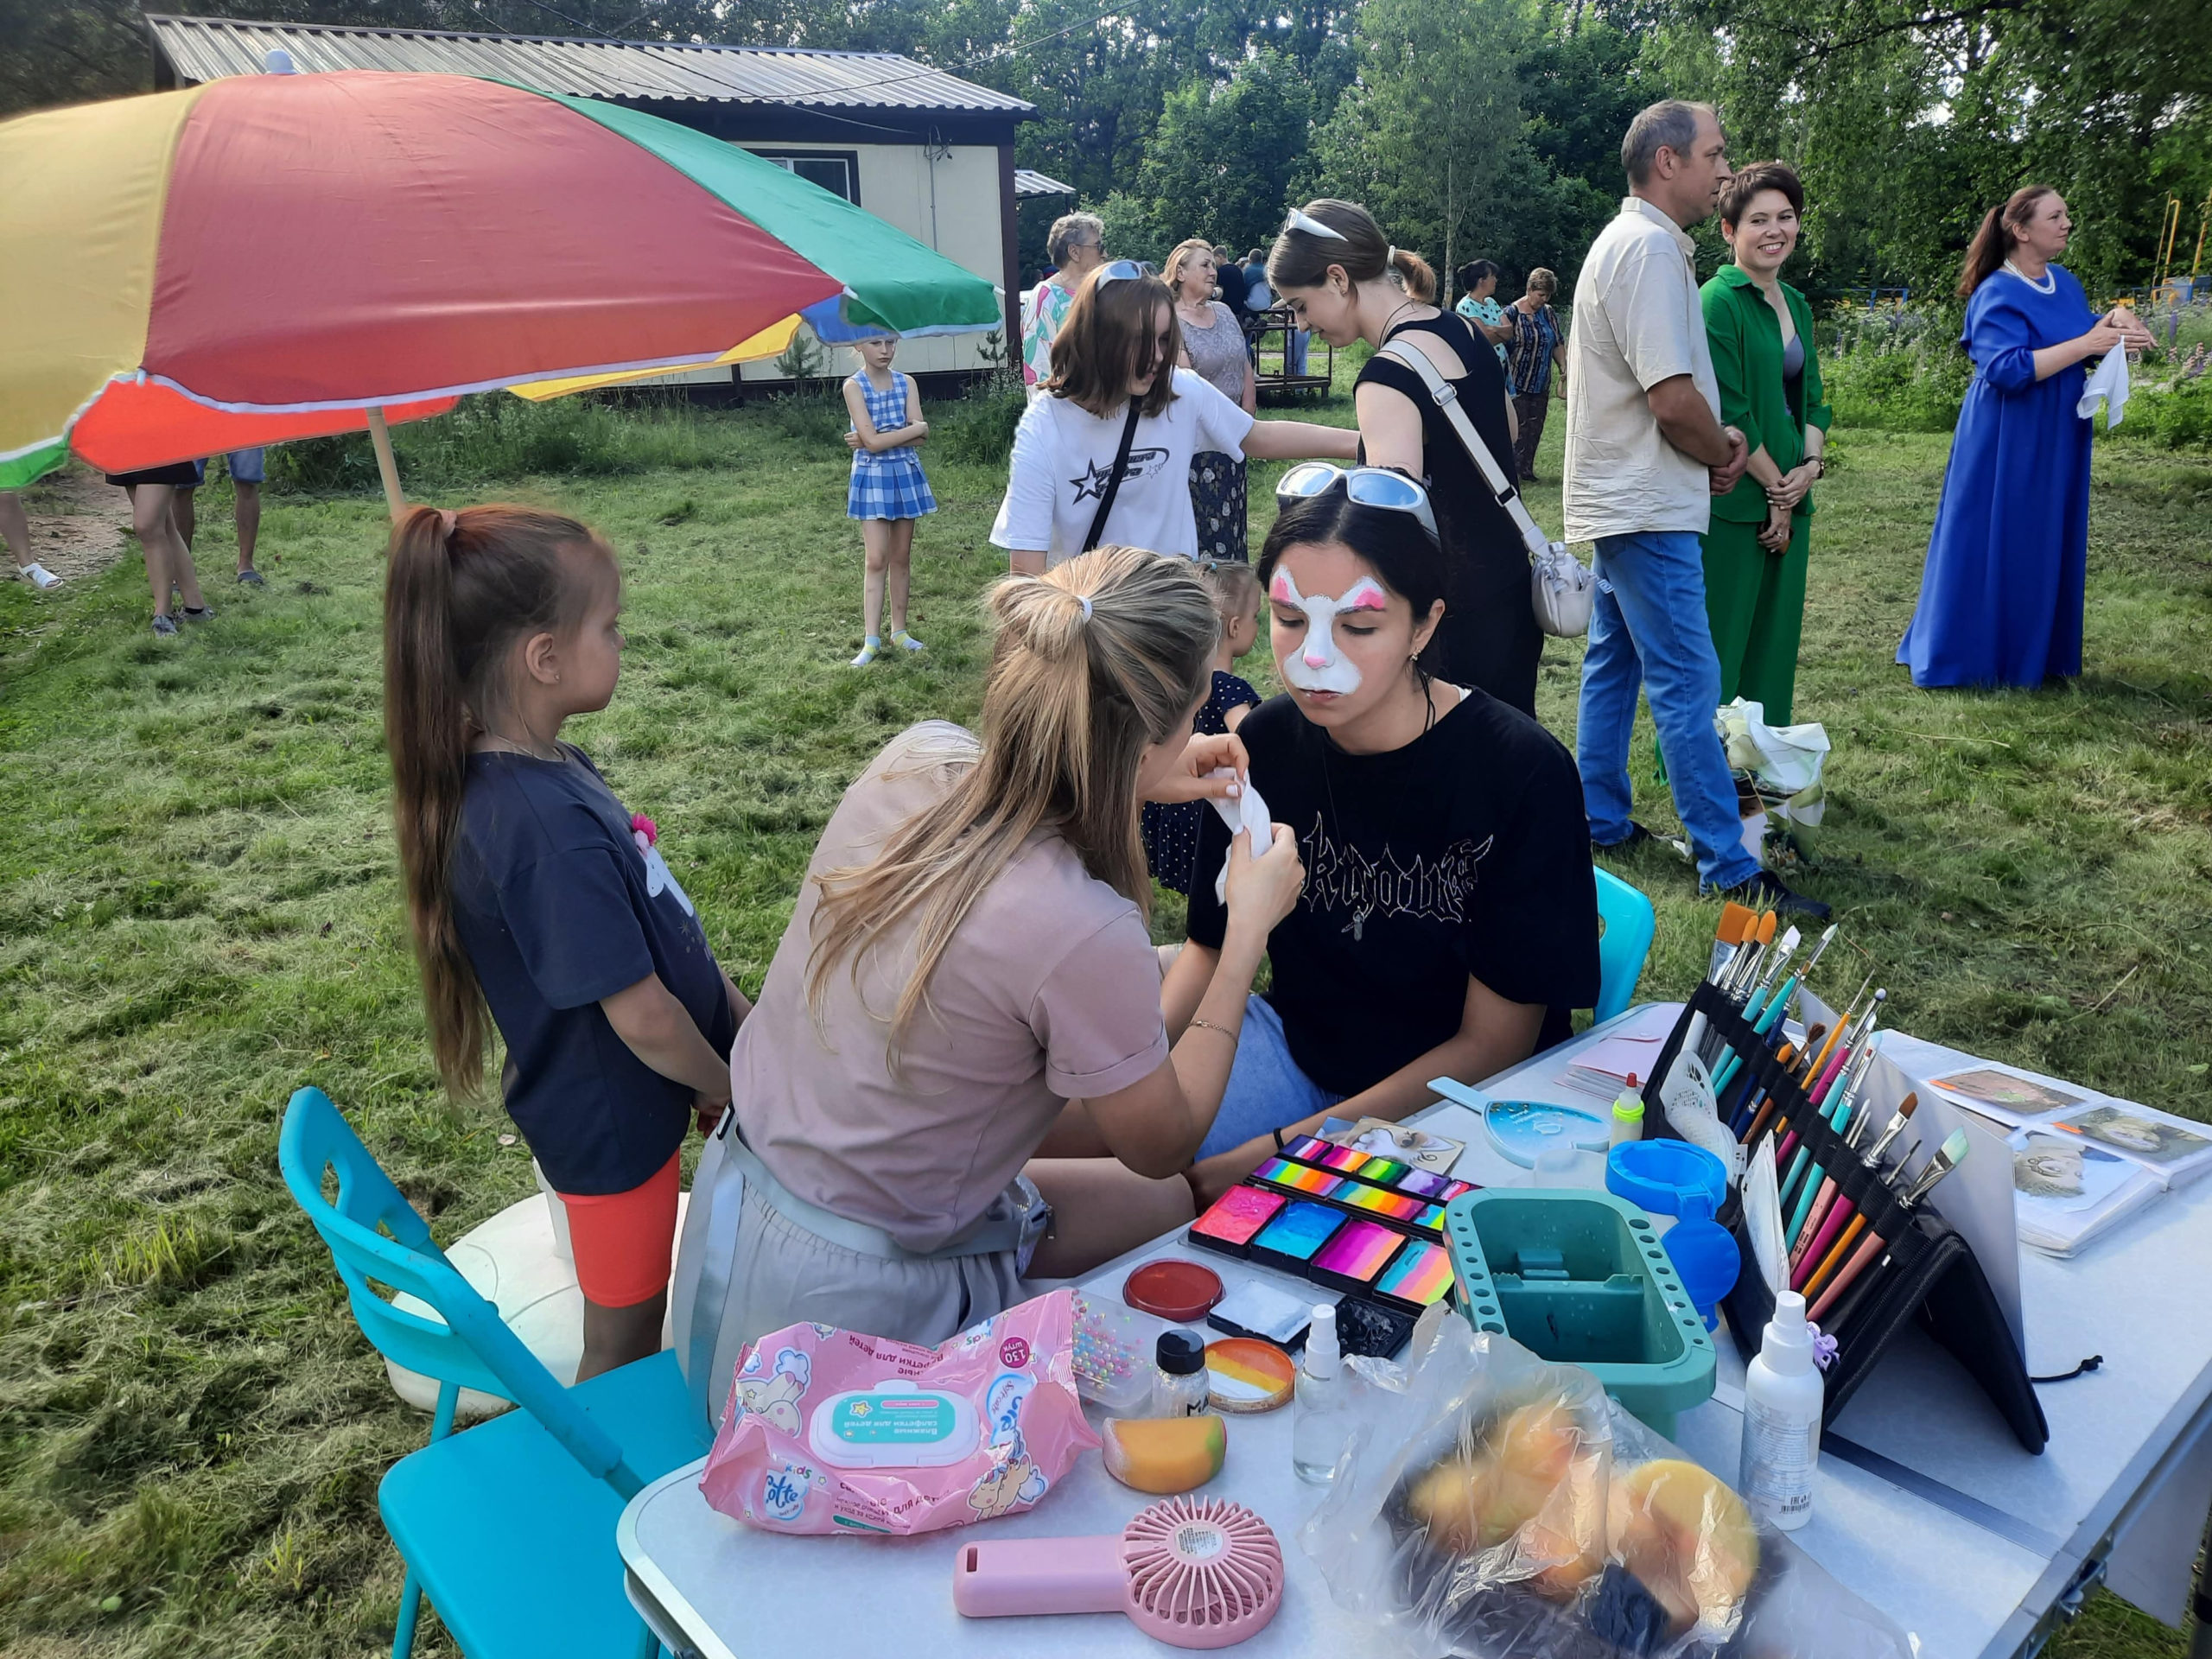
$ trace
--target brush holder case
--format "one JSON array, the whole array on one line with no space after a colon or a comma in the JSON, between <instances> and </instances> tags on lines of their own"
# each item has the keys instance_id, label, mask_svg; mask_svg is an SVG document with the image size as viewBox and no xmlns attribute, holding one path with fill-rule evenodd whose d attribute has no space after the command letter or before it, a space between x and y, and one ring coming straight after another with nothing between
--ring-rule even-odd
<instances>
[{"instance_id":1,"label":"brush holder case","mask_svg":"<svg viewBox=\"0 0 2212 1659\"><path fill-rule=\"evenodd\" d=\"M1761 1137L1774 1135L1774 1120L1784 1117L1824 1173L1869 1222L1860 1239L1877 1233L1889 1243L1818 1323L1840 1343L1836 1357L1825 1371L1825 1416L1832 1421L1908 1325L1916 1323L1964 1366L2027 1451L2040 1454L2049 1440L2048 1426L2007 1321L1969 1244L1926 1201L1910 1209L1828 1123L1766 1043L1721 990L1708 981L1697 987L1662 1048L1644 1090L1646 1139L1675 1138L1660 1106L1660 1080L1669 1076L1696 1014L1705 1014L1708 1031L1743 1061L1719 1103L1723 1124L1758 1090L1777 1102ZM1735 1289L1720 1303L1738 1352L1747 1363L1757 1352L1775 1302L1757 1263L1739 1195L1716 1217L1734 1234L1745 1264Z\"/></svg>"}]
</instances>

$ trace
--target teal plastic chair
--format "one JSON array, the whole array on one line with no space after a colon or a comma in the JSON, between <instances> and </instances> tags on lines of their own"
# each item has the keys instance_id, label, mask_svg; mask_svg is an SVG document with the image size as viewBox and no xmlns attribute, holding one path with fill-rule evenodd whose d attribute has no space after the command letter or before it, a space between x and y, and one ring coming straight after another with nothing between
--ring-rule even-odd
<instances>
[{"instance_id":1,"label":"teal plastic chair","mask_svg":"<svg viewBox=\"0 0 2212 1659\"><path fill-rule=\"evenodd\" d=\"M1602 982L1592 1023L1599 1023L1624 1011L1630 1005L1656 931L1656 915L1650 901L1637 889L1600 867L1594 867L1599 910L1602 928L1599 944Z\"/></svg>"},{"instance_id":2,"label":"teal plastic chair","mask_svg":"<svg viewBox=\"0 0 2212 1659\"><path fill-rule=\"evenodd\" d=\"M658 1655L659 1643L627 1600L614 1532L624 1504L648 1482L707 1452L672 1353L664 1351L564 1389L444 1256L427 1227L321 1090L305 1087L291 1096L281 1132L279 1161L287 1185L330 1250L364 1335L389 1359L440 1382L429 1443L391 1467L378 1489L382 1518L408 1568L392 1649L394 1659L408 1659L424 1592L457 1644L474 1659ZM462 1387L504 1396L523 1408L454 1434L452 1418ZM377 1284L412 1294L437 1311L444 1324L400 1311L377 1292ZM323 1195L326 1169L336 1173L335 1202Z\"/></svg>"}]
</instances>

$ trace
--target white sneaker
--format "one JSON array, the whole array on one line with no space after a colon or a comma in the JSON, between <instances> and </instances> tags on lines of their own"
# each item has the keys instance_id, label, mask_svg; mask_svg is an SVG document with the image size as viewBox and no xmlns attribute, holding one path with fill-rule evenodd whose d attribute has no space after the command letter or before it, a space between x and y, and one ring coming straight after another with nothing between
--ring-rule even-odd
<instances>
[{"instance_id":1,"label":"white sneaker","mask_svg":"<svg viewBox=\"0 0 2212 1659\"><path fill-rule=\"evenodd\" d=\"M51 589L62 584L63 579L48 571L40 563L35 562L29 565L20 569L19 575L41 590Z\"/></svg>"}]
</instances>

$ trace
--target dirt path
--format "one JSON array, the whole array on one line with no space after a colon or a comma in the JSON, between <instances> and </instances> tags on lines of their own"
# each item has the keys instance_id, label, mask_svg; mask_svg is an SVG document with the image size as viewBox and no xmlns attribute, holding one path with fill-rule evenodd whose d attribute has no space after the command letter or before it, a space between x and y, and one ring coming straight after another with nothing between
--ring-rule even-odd
<instances>
[{"instance_id":1,"label":"dirt path","mask_svg":"<svg viewBox=\"0 0 2212 1659\"><path fill-rule=\"evenodd\" d=\"M29 518L35 557L54 574L67 580L92 576L124 554L130 519L129 503L122 490L105 483L100 476L74 464L47 477L22 493Z\"/></svg>"}]
</instances>

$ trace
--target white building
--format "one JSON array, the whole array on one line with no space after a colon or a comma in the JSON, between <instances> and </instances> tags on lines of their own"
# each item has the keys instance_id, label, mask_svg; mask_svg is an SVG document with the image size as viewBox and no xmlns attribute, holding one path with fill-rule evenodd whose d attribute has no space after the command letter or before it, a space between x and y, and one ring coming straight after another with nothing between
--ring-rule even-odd
<instances>
[{"instance_id":1,"label":"white building","mask_svg":"<svg viewBox=\"0 0 2212 1659\"><path fill-rule=\"evenodd\" d=\"M288 23L148 14L157 91L263 72L267 53L282 48L301 73L359 69L484 75L550 92L617 101L741 145L844 197L1001 289L1010 319L1004 338L1018 346L1015 125L1035 112L1032 105L893 54L613 41ZM984 334L912 340L900 350L899 367L918 373L966 371L984 365ZM779 378L772 363L749 363L734 371L747 383ZM723 383L734 372L721 367L683 378Z\"/></svg>"}]
</instances>

